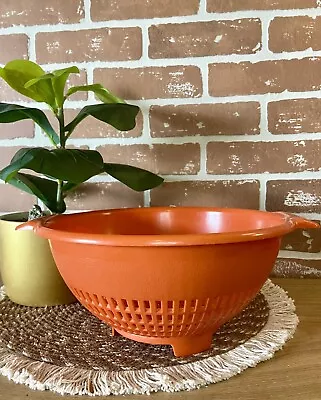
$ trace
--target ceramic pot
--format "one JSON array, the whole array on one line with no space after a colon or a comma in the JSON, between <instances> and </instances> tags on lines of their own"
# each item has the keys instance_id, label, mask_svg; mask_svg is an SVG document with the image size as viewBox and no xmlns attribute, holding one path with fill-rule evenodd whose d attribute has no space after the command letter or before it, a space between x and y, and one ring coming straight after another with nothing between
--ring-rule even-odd
<instances>
[{"instance_id":1,"label":"ceramic pot","mask_svg":"<svg viewBox=\"0 0 321 400\"><path fill-rule=\"evenodd\" d=\"M49 239L57 265L66 283L81 303L96 316L113 327L115 331L128 338L151 344L171 344L176 356L190 355L210 348L213 334L219 327L240 312L256 295L270 274L279 250L281 236L298 228L316 228L317 224L292 215L248 210L204 208L183 208L156 208L109 210L49 217L24 224L20 229L33 229L37 235Z\"/></svg>"},{"instance_id":2,"label":"ceramic pot","mask_svg":"<svg viewBox=\"0 0 321 400\"><path fill-rule=\"evenodd\" d=\"M77 300L76 299L66 285L60 275L52 256L48 241L43 238L35 236L32 232L19 232L14 229L23 221L28 219L28 213L17 213L5 215L0 217L0 274L8 296L14 302L22 305L31 306L43 306L63 304L68 304Z\"/></svg>"}]
</instances>

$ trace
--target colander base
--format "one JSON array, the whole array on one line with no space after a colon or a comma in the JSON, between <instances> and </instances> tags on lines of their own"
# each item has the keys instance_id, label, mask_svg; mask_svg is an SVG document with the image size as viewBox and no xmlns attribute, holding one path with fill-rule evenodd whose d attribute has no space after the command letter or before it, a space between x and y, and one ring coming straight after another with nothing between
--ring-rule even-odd
<instances>
[{"instance_id":1,"label":"colander base","mask_svg":"<svg viewBox=\"0 0 321 400\"><path fill-rule=\"evenodd\" d=\"M215 332L212 331L204 333L201 335L196 335L185 337L186 336L178 337L169 337L165 338L155 337L151 337L134 334L112 328L113 335L120 335L129 339L143 343L155 345L171 345L175 356L178 357L183 357L188 356L202 352L210 349L212 344L212 337Z\"/></svg>"}]
</instances>

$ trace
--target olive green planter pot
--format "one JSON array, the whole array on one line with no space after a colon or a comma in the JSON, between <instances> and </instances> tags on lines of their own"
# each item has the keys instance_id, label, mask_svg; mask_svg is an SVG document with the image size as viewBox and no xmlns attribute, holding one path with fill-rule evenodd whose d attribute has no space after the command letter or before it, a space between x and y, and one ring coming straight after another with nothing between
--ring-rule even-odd
<instances>
[{"instance_id":1,"label":"olive green planter pot","mask_svg":"<svg viewBox=\"0 0 321 400\"><path fill-rule=\"evenodd\" d=\"M52 256L48 241L35 235L30 231L15 231L16 226L27 220L27 213L17 213L0 216L0 274L8 297L14 302L22 305L33 306L46 306L73 303L76 299L65 284L58 271Z\"/></svg>"}]
</instances>

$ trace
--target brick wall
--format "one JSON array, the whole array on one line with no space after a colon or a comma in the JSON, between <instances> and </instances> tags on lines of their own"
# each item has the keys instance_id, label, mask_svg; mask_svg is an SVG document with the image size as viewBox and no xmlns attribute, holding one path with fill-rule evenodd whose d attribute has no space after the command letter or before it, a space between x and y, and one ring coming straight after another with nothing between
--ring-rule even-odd
<instances>
[{"instance_id":1,"label":"brick wall","mask_svg":"<svg viewBox=\"0 0 321 400\"><path fill-rule=\"evenodd\" d=\"M36 1L8 0L0 3L0 64L17 57L28 58L44 65L45 69L77 64L83 71L73 84L100 82L142 109L135 131L121 133L93 120L85 121L75 132L72 144L101 150L106 160L126 162L153 170L166 178L166 183L150 193L142 194L133 192L103 175L85 184L69 201L69 210L150 205L206 205L289 211L319 221L321 209L321 112L321 0L175 0L76 0ZM313 276L321 275L321 240L319 232L299 231L284 238L277 273L288 273L290 259L295 261L291 274ZM19 122L14 126L2 125L0 139L0 166L4 165L17 147L47 144L41 132L30 123ZM34 199L0 184L0 212L28 208ZM68 119L86 102L95 100L81 93L68 102ZM0 82L0 100L31 104L28 100L18 96Z\"/></svg>"}]
</instances>

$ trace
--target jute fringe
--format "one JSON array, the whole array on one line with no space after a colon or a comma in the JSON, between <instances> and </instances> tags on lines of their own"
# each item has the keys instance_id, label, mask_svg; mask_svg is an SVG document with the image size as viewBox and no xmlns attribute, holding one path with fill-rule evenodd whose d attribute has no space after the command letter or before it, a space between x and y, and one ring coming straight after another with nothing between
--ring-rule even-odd
<instances>
[{"instance_id":1,"label":"jute fringe","mask_svg":"<svg viewBox=\"0 0 321 400\"><path fill-rule=\"evenodd\" d=\"M223 354L183 365L132 371L121 371L115 372L86 370L73 367L60 367L45 362L35 361L29 358L15 354L7 348L0 348L0 374L17 383L24 384L35 390L49 390L61 394L99 396L114 395L147 394L158 391L171 392L196 389L206 385L228 379L249 367L255 367L258 363L272 358L275 352L283 347L286 341L292 338L298 324L298 318L295 312L294 302L287 295L285 291L268 280L261 291L269 304L270 314L268 321L264 328L256 335L243 344ZM0 301L4 299L5 293L2 287L0 291Z\"/></svg>"}]
</instances>

